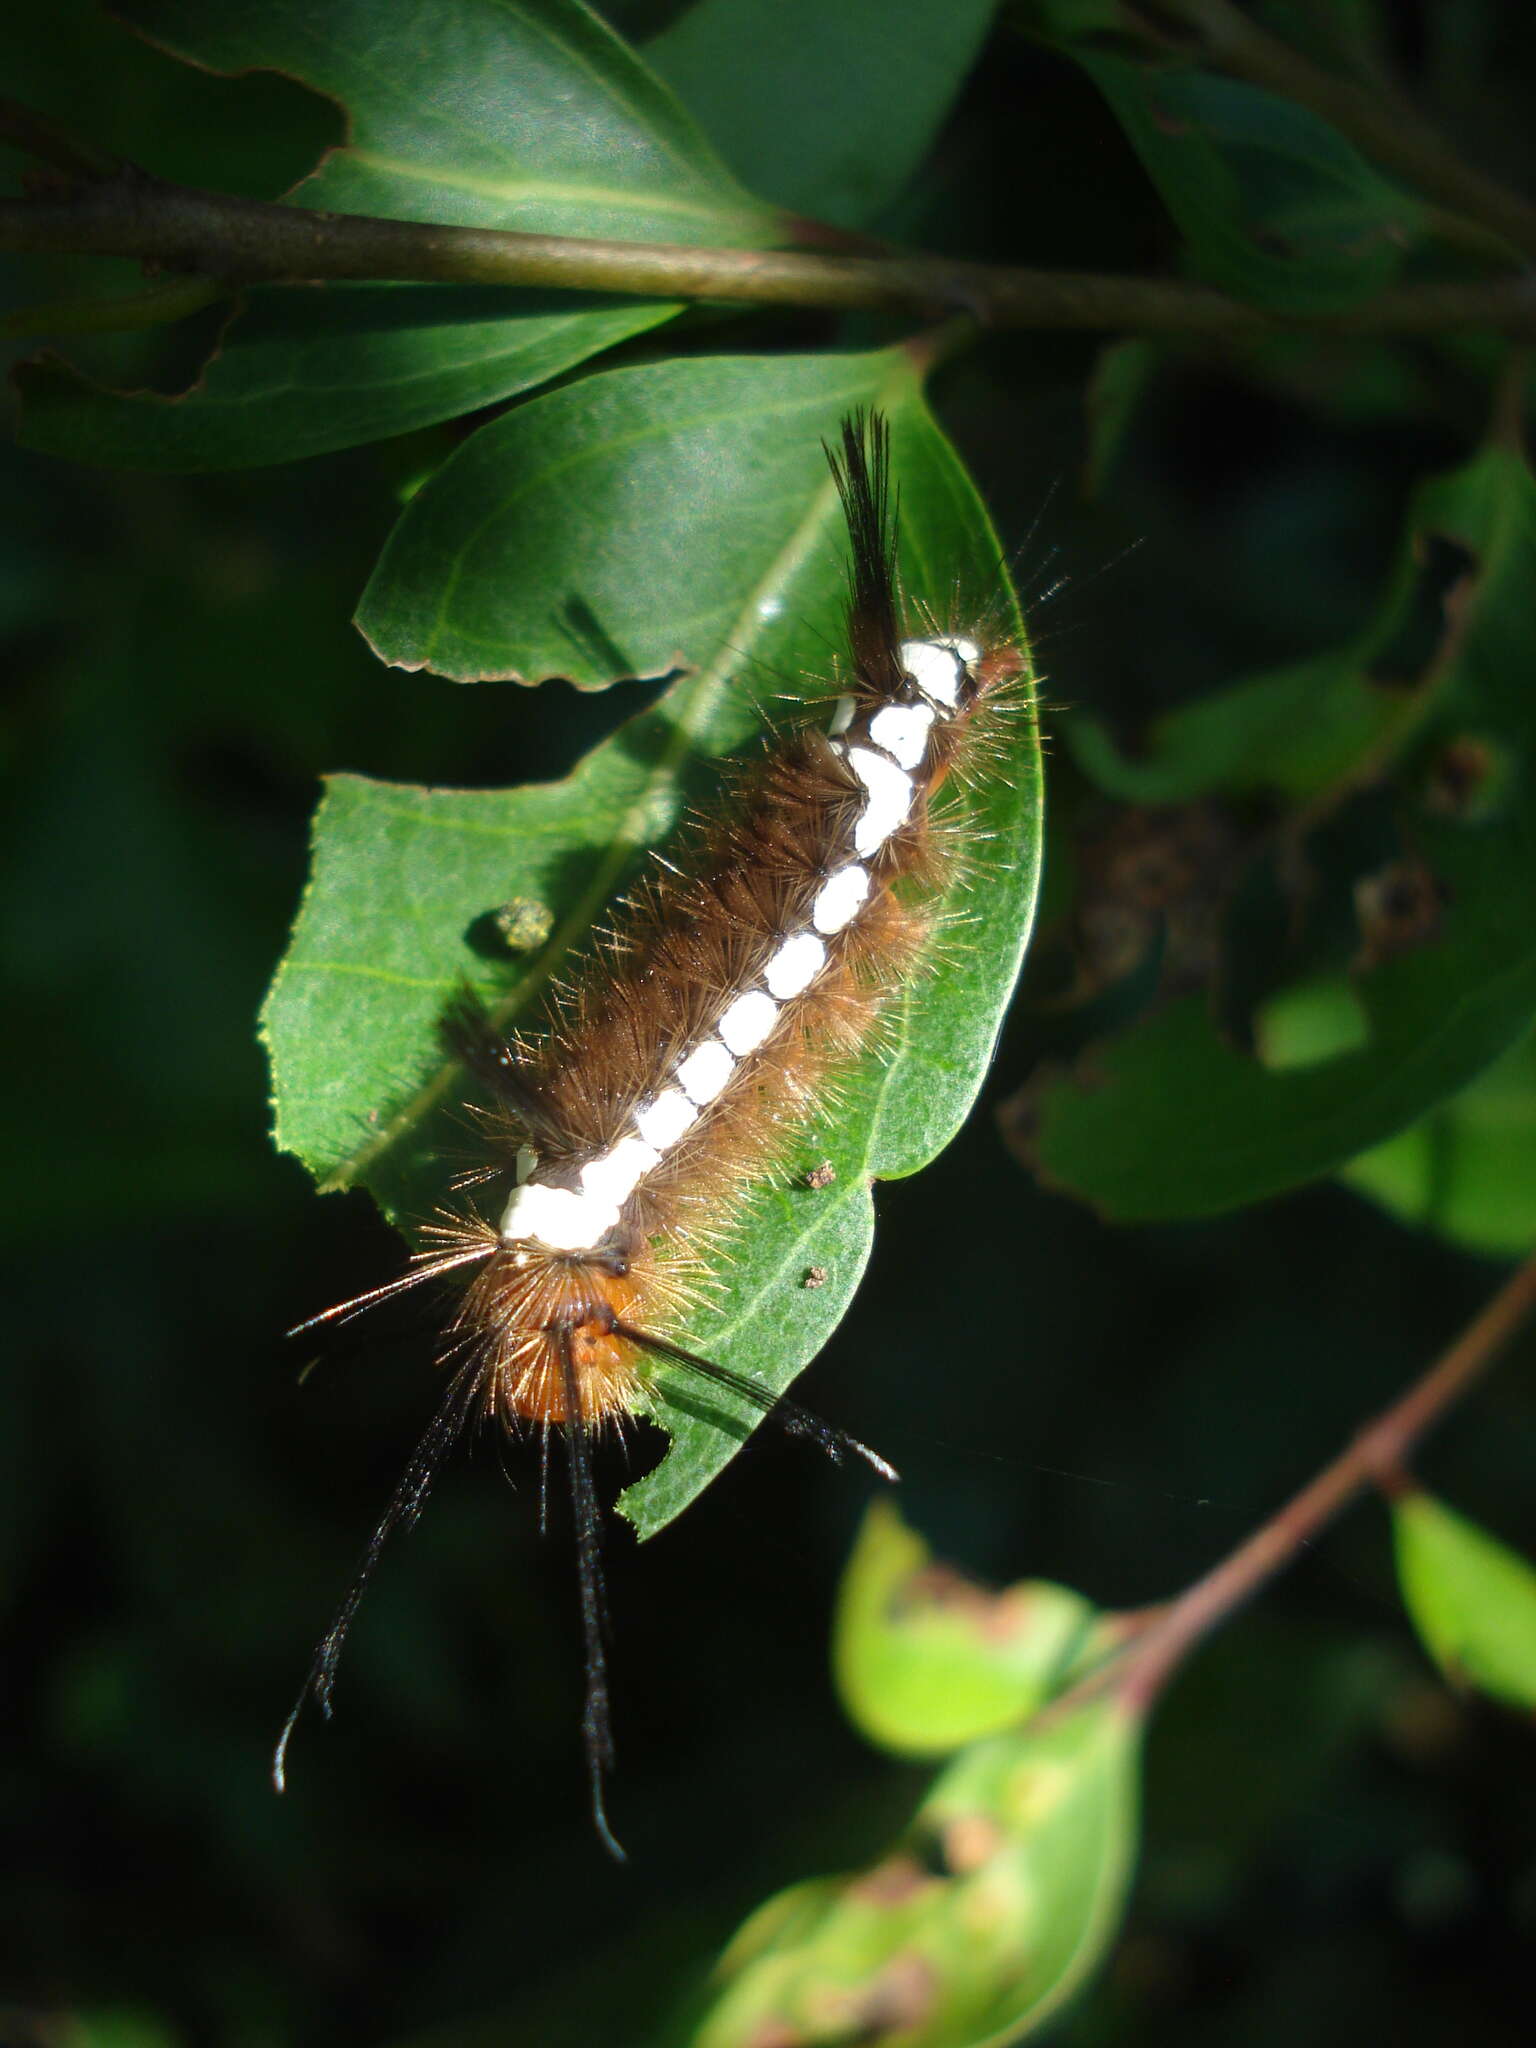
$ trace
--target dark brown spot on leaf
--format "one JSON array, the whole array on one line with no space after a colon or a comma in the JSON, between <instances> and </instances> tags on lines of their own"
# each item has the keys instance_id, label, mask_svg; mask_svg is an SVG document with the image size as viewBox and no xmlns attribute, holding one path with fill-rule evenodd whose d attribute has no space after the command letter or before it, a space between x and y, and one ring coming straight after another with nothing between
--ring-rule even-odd
<instances>
[{"instance_id":1,"label":"dark brown spot on leaf","mask_svg":"<svg viewBox=\"0 0 1536 2048\"><path fill-rule=\"evenodd\" d=\"M1433 814L1460 820L1473 820L1487 813L1488 800L1499 764L1496 750L1486 738L1466 733L1448 740L1431 759L1424 785L1424 805Z\"/></svg>"},{"instance_id":2,"label":"dark brown spot on leaf","mask_svg":"<svg viewBox=\"0 0 1536 2048\"><path fill-rule=\"evenodd\" d=\"M1400 955L1432 942L1439 934L1445 901L1445 890L1423 860L1412 855L1362 878L1355 886L1355 909L1362 939L1353 964L1357 971L1366 971Z\"/></svg>"}]
</instances>

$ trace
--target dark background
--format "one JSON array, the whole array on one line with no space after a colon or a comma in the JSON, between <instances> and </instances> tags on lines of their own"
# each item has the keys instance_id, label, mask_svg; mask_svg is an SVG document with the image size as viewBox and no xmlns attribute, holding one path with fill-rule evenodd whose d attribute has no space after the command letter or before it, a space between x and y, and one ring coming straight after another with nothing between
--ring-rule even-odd
<instances>
[{"instance_id":1,"label":"dark background","mask_svg":"<svg viewBox=\"0 0 1536 2048\"><path fill-rule=\"evenodd\" d=\"M254 1016L304 882L306 822L325 770L483 787L561 773L615 716L615 703L381 670L347 621L407 478L463 427L292 467L191 480L89 472L10 452L0 470L8 880L0 954L9 1031L8 1404L0 1526L13 1721L0 1760L6 1859L0 1910L0 2037L62 2048L170 2048L170 2044L644 2041L747 1910L781 1884L877 1853L924 1782L864 1747L841 1721L825 1670L831 1600L867 1487L765 1432L683 1519L642 1551L617 1527L608 1549L620 1766L611 1801L632 1865L611 1868L586 1821L572 1559L561 1516L540 1540L535 1475L514 1458L510 1492L489 1449L455 1459L421 1528L389 1556L355 1635L333 1727L301 1726L284 1801L267 1784L269 1749L349 1566L431 1408L430 1325L406 1308L320 1346L283 1343L285 1327L397 1270L398 1243L361 1196L318 1198L295 1163L272 1155ZM1054 1576L1117 1608L1168 1597L1264 1517L1458 1328L1499 1276L1326 1186L1210 1226L1118 1232L1032 1185L1000 1144L989 1111L1059 1039L1060 925L1050 920L982 1108L927 1174L881 1191L877 1255L854 1312L799 1392L903 1467L903 1511L955 1562L985 1577ZM1530 1730L1440 1686L1400 1617L1382 1513L1362 1507L1182 1676L1153 1727L1142 1872L1124 1941L1057 2038L1074 2043L1525 2042L1536 1901L1536 1798ZM1162 372L1096 501L1080 491L1091 339L994 341L943 377L934 396L1035 590L1049 694L1133 724L1155 707L1346 636L1376 600L1414 480L1461 458L1483 427L1479 384L1421 360L1422 405L1386 414L1320 361L1310 405L1193 355ZM902 231L928 246L1031 262L1148 269L1169 260L1166 223L1098 98L1069 65L1003 36L991 44ZM189 75L72 3L2 32L12 87L169 176L275 194L336 134L334 111L279 81ZM1428 1452L1434 1486L1529 1552L1536 1411L1529 1343ZM195 337L81 345L77 358L172 387ZM1517 36L1485 114L1492 144L1529 106ZM16 303L108 280L112 267L52 264L16 278ZM733 326L730 346L816 343L829 331L813 320ZM1060 816L1078 815L1070 768L1051 761ZM1027 116L1031 203L1014 203ZM1412 74L1419 17L1402 11L1403 59Z\"/></svg>"}]
</instances>

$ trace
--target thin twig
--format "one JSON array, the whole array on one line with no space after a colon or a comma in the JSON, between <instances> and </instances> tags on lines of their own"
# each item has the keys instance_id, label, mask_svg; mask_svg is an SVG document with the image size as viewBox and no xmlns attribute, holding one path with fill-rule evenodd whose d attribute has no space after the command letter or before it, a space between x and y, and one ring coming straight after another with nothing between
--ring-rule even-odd
<instances>
[{"instance_id":1,"label":"thin twig","mask_svg":"<svg viewBox=\"0 0 1536 2048\"><path fill-rule=\"evenodd\" d=\"M1063 1709L1082 1696L1110 1691L1132 1711L1145 1711L1192 1649L1302 1552L1346 1505L1375 1484L1391 1484L1401 1473L1414 1446L1472 1385L1536 1308L1536 1259L1534 1255L1505 1283L1455 1341L1407 1393L1365 1427L1347 1449L1239 1547L1158 1614L1122 1654L1057 1703Z\"/></svg>"},{"instance_id":2,"label":"thin twig","mask_svg":"<svg viewBox=\"0 0 1536 2048\"><path fill-rule=\"evenodd\" d=\"M652 298L885 311L929 320L960 311L989 326L1242 338L1282 331L1363 335L1483 326L1516 338L1536 338L1536 281L1524 277L1397 288L1346 311L1302 322L1274 317L1207 287L1178 280L1006 268L900 252L879 255L619 242L339 214L212 193L132 173L36 199L0 199L0 250L136 257L151 267L228 283L364 280L493 284L638 295Z\"/></svg>"}]
</instances>

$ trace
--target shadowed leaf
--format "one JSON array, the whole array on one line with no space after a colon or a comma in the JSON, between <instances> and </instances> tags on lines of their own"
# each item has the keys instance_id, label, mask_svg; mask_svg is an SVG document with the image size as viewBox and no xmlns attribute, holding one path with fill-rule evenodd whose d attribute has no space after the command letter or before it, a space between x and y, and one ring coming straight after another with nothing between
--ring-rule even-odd
<instances>
[{"instance_id":1,"label":"shadowed leaf","mask_svg":"<svg viewBox=\"0 0 1536 2048\"><path fill-rule=\"evenodd\" d=\"M993 0L964 0L938 9L927 0L770 0L700 0L644 45L645 59L672 85L730 165L757 192L794 211L845 227L866 226L900 192L924 155L977 53L994 11Z\"/></svg>"},{"instance_id":2,"label":"shadowed leaf","mask_svg":"<svg viewBox=\"0 0 1536 2048\"><path fill-rule=\"evenodd\" d=\"M1368 298L1393 279L1423 224L1418 200L1375 170L1346 139L1311 110L1242 81L1183 66L1148 65L1081 44L1070 50L1103 93L1182 233L1195 270L1208 281L1262 306L1293 314L1329 312Z\"/></svg>"},{"instance_id":3,"label":"shadowed leaf","mask_svg":"<svg viewBox=\"0 0 1536 2048\"><path fill-rule=\"evenodd\" d=\"M1092 1051L1074 1077L1047 1079L1034 1095L1019 1146L1045 1176L1123 1220L1205 1215L1263 1198L1327 1172L1405 1127L1466 1084L1523 1033L1536 1006L1536 928L1523 908L1536 890L1536 829L1522 765L1536 757L1536 701L1531 696L1526 645L1536 564L1536 488L1518 456L1497 447L1421 491L1411 524L1415 537L1441 537L1463 552L1470 566L1448 599L1455 621L1401 772L1403 834L1443 908L1425 936L1360 973L1354 985L1367 1042L1310 1065L1274 1071L1227 1041L1204 998L1184 997ZM1445 763L1468 752L1470 738L1501 771L1471 796L1446 794Z\"/></svg>"}]
</instances>

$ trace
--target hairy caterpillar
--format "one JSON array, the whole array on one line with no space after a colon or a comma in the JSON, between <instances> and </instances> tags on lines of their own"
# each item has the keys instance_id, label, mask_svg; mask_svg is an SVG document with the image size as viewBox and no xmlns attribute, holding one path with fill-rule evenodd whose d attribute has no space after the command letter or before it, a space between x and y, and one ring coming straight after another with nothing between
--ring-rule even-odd
<instances>
[{"instance_id":1,"label":"hairy caterpillar","mask_svg":"<svg viewBox=\"0 0 1536 2048\"><path fill-rule=\"evenodd\" d=\"M501 1185L491 1217L467 1210L427 1228L429 1246L406 1275L313 1320L334 1321L428 1279L462 1276L442 1356L453 1367L446 1392L318 1652L278 1747L274 1771L281 1786L287 1741L307 1697L326 1709L343 1640L385 1537L418 1514L441 1453L475 1412L563 1438L573 1494L587 1663L586 1740L595 1817L606 1842L602 1778L611 1759L590 1433L631 1413L661 1359L721 1386L836 1454L852 1449L889 1477L883 1459L759 1385L681 1346L677 1335L696 1318L710 1243L784 1158L786 1138L836 1093L840 1065L871 1041L930 946L938 902L963 851L930 800L954 770L985 761L991 714L1025 666L1020 648L937 628L904 634L898 595L887 429L880 417L848 420L831 462L850 540L845 655L835 666L832 701L815 697L734 780L726 802L629 902L573 987L552 1004L542 1035L505 1040L467 996L444 1018L444 1036L490 1099L477 1116L483 1163L471 1180Z\"/></svg>"}]
</instances>

